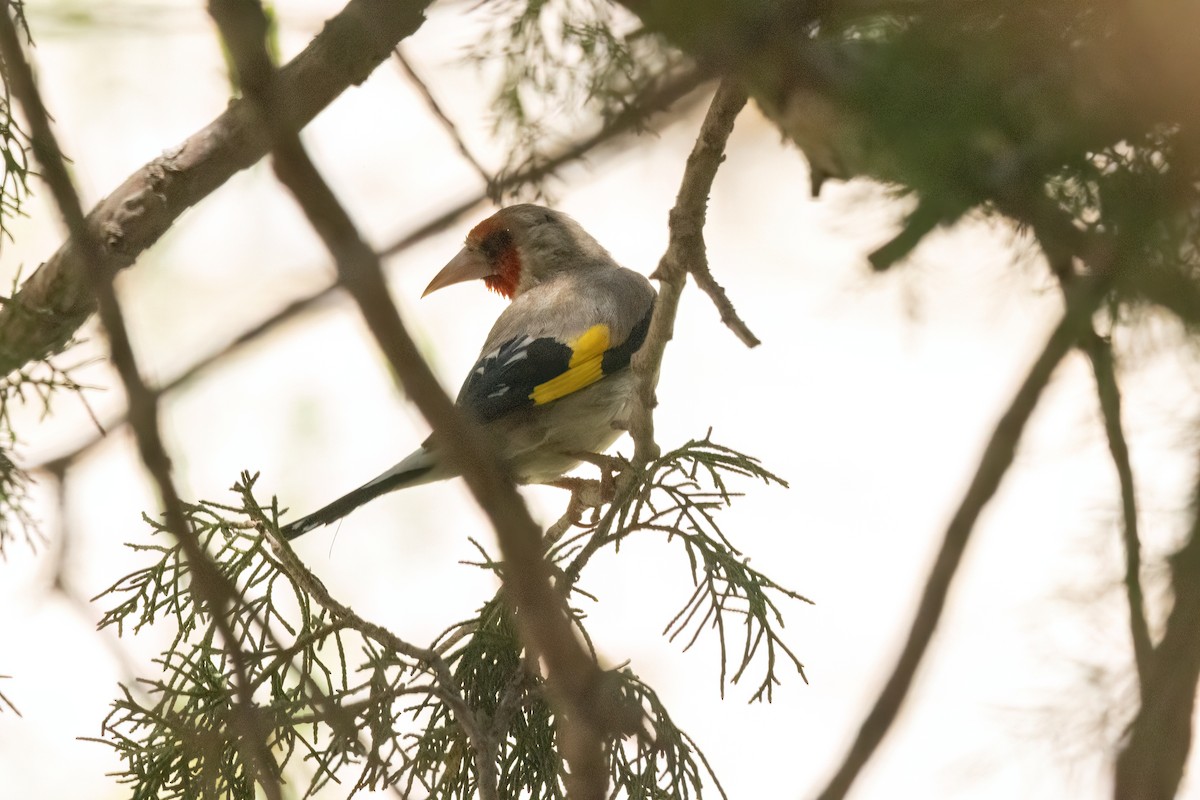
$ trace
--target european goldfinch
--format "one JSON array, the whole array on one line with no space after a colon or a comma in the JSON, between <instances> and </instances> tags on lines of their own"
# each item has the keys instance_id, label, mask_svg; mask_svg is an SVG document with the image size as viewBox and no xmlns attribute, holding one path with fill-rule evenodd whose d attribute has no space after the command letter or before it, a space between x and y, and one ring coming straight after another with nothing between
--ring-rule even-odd
<instances>
[{"instance_id":1,"label":"european goldfinch","mask_svg":"<svg viewBox=\"0 0 1200 800\"><path fill-rule=\"evenodd\" d=\"M495 322L455 402L491 435L514 480L527 484L551 481L579 464L580 454L604 452L621 434L637 384L628 364L646 337L657 293L644 276L622 267L573 219L559 211L524 203L504 208L472 229L459 253L435 276L423 294L476 278L512 302ZM383 493L455 476L439 457L437 448L428 440L416 451L372 480L317 511L282 528L285 538L292 539L343 517Z\"/></svg>"}]
</instances>

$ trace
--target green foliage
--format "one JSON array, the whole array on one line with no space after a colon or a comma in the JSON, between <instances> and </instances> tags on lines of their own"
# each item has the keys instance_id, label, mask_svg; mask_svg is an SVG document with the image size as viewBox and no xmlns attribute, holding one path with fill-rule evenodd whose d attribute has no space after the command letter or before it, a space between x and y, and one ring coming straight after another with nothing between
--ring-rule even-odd
<instances>
[{"instance_id":1,"label":"green foliage","mask_svg":"<svg viewBox=\"0 0 1200 800\"><path fill-rule=\"evenodd\" d=\"M30 162L30 142L28 134L22 129L15 118L10 88L4 71L0 70L0 157L3 163L3 171L0 175L0 246L5 237L12 239L8 223L14 216L23 215L23 206L29 195L28 177L31 173ZM19 28L25 31L28 38L28 28L24 15L24 3L13 0L10 5Z\"/></svg>"},{"instance_id":2,"label":"green foliage","mask_svg":"<svg viewBox=\"0 0 1200 800\"><path fill-rule=\"evenodd\" d=\"M277 508L258 505L252 476L244 475L234 490L241 501L232 506L206 502L186 507L189 520L221 573L232 584L226 615L236 641L223 643L190 589L195 576L179 545L165 540L166 526L148 517L156 542L129 546L151 558L147 565L120 580L98 597L112 604L100 623L125 635L154 625L170 632L170 642L155 661L160 674L123 689L104 724L102 742L113 748L126 764L120 774L135 798L253 797L254 743L262 743L268 766L310 796L330 782L354 777L349 793L391 786L433 798L474 798L485 781L504 797L565 798L552 712L536 667L526 659L502 593L490 598L473 617L450 626L428 649L412 645L339 605L278 538ZM673 636L690 629L689 647L709 621L722 642L721 686L726 683L725 637L735 626L745 628L745 643L731 679L735 683L753 663L763 663L764 676L752 699L768 698L779 679L777 657L801 666L779 636L778 597L802 598L749 567L718 526L718 511L735 497L727 482L745 477L782 484L754 460L704 438L664 455L641 474L629 468L618 477L618 498L552 546L551 556L563 571L563 591L574 590L590 556L635 534L656 533L679 546L698 589L668 627ZM724 795L698 747L674 722L655 691L627 667L606 674L614 701L642 711L641 733L608 743L614 796L634 798L699 798L709 784ZM248 716L236 703L239 666L256 706ZM485 553L480 567L494 571L500 566ZM588 642L580 611L573 621Z\"/></svg>"},{"instance_id":3,"label":"green foliage","mask_svg":"<svg viewBox=\"0 0 1200 800\"><path fill-rule=\"evenodd\" d=\"M1145 52L1155 39L1139 27L1127 7L1098 0L1014 0L1010 2L919 2L838 4L816 15L808 36L798 36L791 62L769 55L757 69L771 109L770 91L788 93L797 82L823 98L790 113L776 107L782 124L824 172L840 177L869 176L917 196L919 204L896 239L871 257L881 270L908 254L926 233L975 209L1002 213L1025 225L1058 213L1061 223L1123 241L1123 267L1149 267L1153 279L1195 278L1196 209L1200 206L1200 168L1195 161L1195 132L1185 132L1178 98L1162 87L1144 92L1138 82L1163 77L1150 66L1164 55ZM1173 264L1166 277L1155 272L1152 265L1165 260ZM1136 296L1145 290L1135 283L1121 288Z\"/></svg>"},{"instance_id":4,"label":"green foliage","mask_svg":"<svg viewBox=\"0 0 1200 800\"><path fill-rule=\"evenodd\" d=\"M1119 256L1125 264L1124 278L1110 304L1110 316L1116 321L1129 321L1148 299L1173 311L1193 330L1200 327L1200 178L1200 165L1190 165L1177 128L1165 126L1070 162L1047 182L1047 194L1072 218L1079 229L1098 236L1109 236L1122 244Z\"/></svg>"},{"instance_id":5,"label":"green foliage","mask_svg":"<svg viewBox=\"0 0 1200 800\"><path fill-rule=\"evenodd\" d=\"M83 364L65 368L57 365L53 357L40 361L34 361L0 379L0 557L16 540L24 540L31 548L41 539L37 523L28 510L28 489L30 478L26 471L13 462L12 455L22 443L14 425L14 407L29 405L40 408L42 418L50 414L53 399L63 391L77 396L85 403L84 390L90 388L78 383L71 374Z\"/></svg>"},{"instance_id":6,"label":"green foliage","mask_svg":"<svg viewBox=\"0 0 1200 800\"><path fill-rule=\"evenodd\" d=\"M42 418L50 414L52 398L63 391L82 397L83 388L70 375L78 366L66 368L59 367L54 358L71 347L75 341L68 341L44 359L28 363L20 369L0 378L0 557L16 540L23 540L32 548L41 537L37 524L28 509L29 474L15 463L14 454L22 442L14 426L13 409L19 405L40 406ZM11 92L5 72L0 68L0 158L3 170L0 174L0 252L5 238L11 239L10 223L13 217L21 215L30 192L29 178L32 173L29 137L16 120ZM24 3L13 0L8 4L20 31L24 31L28 43L32 44L24 14ZM13 276L13 295L20 283L21 275ZM13 303L12 297L0 298L0 302Z\"/></svg>"},{"instance_id":7,"label":"green foliage","mask_svg":"<svg viewBox=\"0 0 1200 800\"><path fill-rule=\"evenodd\" d=\"M613 4L600 0L506 0L481 5L481 12L490 15L491 34L482 37L483 47L472 52L471 58L482 65L498 63L502 70L494 104L496 134L507 143L509 155L500 176L536 169L573 128L608 121L634 110L650 88L663 80L680 60L657 37L643 34L635 25L636 21ZM540 190L536 185L522 189Z\"/></svg>"},{"instance_id":8,"label":"green foliage","mask_svg":"<svg viewBox=\"0 0 1200 800\"><path fill-rule=\"evenodd\" d=\"M600 548L611 545L617 548L626 537L641 532L658 534L678 543L687 558L695 591L663 631L673 640L693 629L684 649L691 648L707 625L717 631L721 654L719 686L723 694L728 673L727 614L741 619L745 639L731 679L736 684L753 664L761 646L765 648L766 662L763 676L751 700L770 699L779 679L777 668L781 659L788 661L803 678L803 666L780 637L776 626L782 627L783 619L772 595L811 603L805 597L781 586L753 568L721 530L715 512L739 495L729 490L728 477L737 476L787 487L785 481L762 467L759 461L713 442L710 435L661 455L620 495L601 519L556 544L549 556L562 564L573 586L587 562Z\"/></svg>"}]
</instances>

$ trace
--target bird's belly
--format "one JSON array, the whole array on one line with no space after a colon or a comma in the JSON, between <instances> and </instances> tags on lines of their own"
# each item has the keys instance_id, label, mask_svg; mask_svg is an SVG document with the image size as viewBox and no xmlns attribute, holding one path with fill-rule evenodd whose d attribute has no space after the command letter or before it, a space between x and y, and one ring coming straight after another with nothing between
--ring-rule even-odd
<instances>
[{"instance_id":1,"label":"bird's belly","mask_svg":"<svg viewBox=\"0 0 1200 800\"><path fill-rule=\"evenodd\" d=\"M628 411L636 388L636 378L632 371L624 370L584 389L555 401L543 407L536 407L516 416L501 434L506 439L502 451L510 454L509 465L516 479L525 483L535 483L553 480L578 465L580 453L602 453L619 438L627 426Z\"/></svg>"}]
</instances>

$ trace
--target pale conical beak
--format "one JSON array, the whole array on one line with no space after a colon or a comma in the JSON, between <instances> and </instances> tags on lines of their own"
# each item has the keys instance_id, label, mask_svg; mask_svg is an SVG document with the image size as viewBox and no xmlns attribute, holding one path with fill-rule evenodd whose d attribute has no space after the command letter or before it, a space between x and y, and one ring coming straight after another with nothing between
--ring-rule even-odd
<instances>
[{"instance_id":1,"label":"pale conical beak","mask_svg":"<svg viewBox=\"0 0 1200 800\"><path fill-rule=\"evenodd\" d=\"M423 293L422 297L447 286L466 281L485 278L493 274L493 268L481 252L465 247L445 265L445 266L432 280Z\"/></svg>"}]
</instances>

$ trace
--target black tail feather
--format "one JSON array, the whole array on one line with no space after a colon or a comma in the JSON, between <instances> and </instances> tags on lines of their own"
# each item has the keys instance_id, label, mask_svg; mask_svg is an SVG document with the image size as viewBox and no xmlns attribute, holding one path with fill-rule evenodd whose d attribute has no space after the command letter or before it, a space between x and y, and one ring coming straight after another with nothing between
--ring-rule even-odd
<instances>
[{"instance_id":1,"label":"black tail feather","mask_svg":"<svg viewBox=\"0 0 1200 800\"><path fill-rule=\"evenodd\" d=\"M286 540L293 540L316 528L330 524L344 517L362 505L381 495L400 488L430 472L433 466L422 466L393 475L381 480L377 479L348 493L318 510L296 521L281 527L281 533Z\"/></svg>"}]
</instances>

